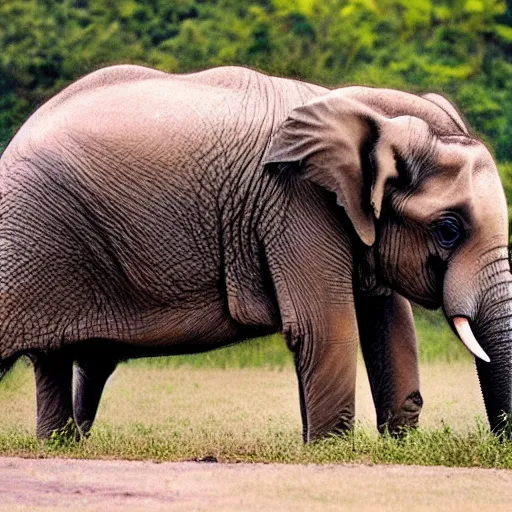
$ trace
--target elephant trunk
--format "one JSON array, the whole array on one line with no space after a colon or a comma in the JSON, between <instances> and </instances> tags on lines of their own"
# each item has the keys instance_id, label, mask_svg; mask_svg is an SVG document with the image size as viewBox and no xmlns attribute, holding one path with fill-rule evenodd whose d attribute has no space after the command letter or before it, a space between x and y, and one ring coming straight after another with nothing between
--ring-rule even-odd
<instances>
[{"instance_id":1,"label":"elephant trunk","mask_svg":"<svg viewBox=\"0 0 512 512\"><path fill-rule=\"evenodd\" d=\"M492 261L483 264L472 280L468 280L466 275L459 272L462 267L455 267L447 272L444 289L444 304L445 314L465 344L476 357L476 365L489 423L492 431L498 433L504 430L512 417L512 276L507 258L501 254Z\"/></svg>"},{"instance_id":2,"label":"elephant trunk","mask_svg":"<svg viewBox=\"0 0 512 512\"><path fill-rule=\"evenodd\" d=\"M483 349L490 358L490 362L485 362L480 359L476 359L476 365L488 418L492 431L499 433L505 428L512 417L512 279L508 278L507 283L503 283L501 297L492 302L478 317L474 327L475 336L480 342Z\"/></svg>"}]
</instances>

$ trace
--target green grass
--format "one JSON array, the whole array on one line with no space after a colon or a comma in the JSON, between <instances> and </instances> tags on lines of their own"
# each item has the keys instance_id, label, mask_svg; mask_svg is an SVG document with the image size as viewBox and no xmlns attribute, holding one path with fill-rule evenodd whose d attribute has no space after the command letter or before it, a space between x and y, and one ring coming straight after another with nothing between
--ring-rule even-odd
<instances>
[{"instance_id":1,"label":"green grass","mask_svg":"<svg viewBox=\"0 0 512 512\"><path fill-rule=\"evenodd\" d=\"M471 467L475 466L512 469L512 442L505 442L490 435L485 427L477 423L472 431L464 434L452 432L448 427L432 431L420 430L408 432L401 440L386 435L380 436L363 428L357 428L354 432L343 437L332 437L304 446L296 431L283 431L270 425L266 433L260 437L247 431L242 438L224 433L217 434L208 428L165 430L134 425L132 432L103 427L96 429L92 437L77 444L56 436L48 443L38 442L30 433L14 430L0 433L0 454L30 457L60 457L106 459L148 460L162 461L213 460L221 462L306 463L359 463L437 465Z\"/></svg>"},{"instance_id":2,"label":"green grass","mask_svg":"<svg viewBox=\"0 0 512 512\"><path fill-rule=\"evenodd\" d=\"M147 365L162 368L168 367L177 368L184 366L196 368L219 368L223 369L234 368L267 368L280 369L294 365L292 356L281 336L277 334L271 336L249 340L227 347L203 353L166 357L146 358L130 361L131 365Z\"/></svg>"},{"instance_id":3,"label":"green grass","mask_svg":"<svg viewBox=\"0 0 512 512\"><path fill-rule=\"evenodd\" d=\"M470 361L472 357L459 339L453 333L449 327L443 314L439 311L429 311L416 309L414 313L419 347L419 355L420 361L426 363L438 361L445 362Z\"/></svg>"}]
</instances>

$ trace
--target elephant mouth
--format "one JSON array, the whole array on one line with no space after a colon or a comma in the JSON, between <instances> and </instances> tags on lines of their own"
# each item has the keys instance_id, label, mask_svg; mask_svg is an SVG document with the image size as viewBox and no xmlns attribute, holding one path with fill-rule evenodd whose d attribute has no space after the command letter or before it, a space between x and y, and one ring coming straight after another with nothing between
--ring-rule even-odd
<instances>
[{"instance_id":1,"label":"elephant mouth","mask_svg":"<svg viewBox=\"0 0 512 512\"><path fill-rule=\"evenodd\" d=\"M462 342L474 357L478 358L488 363L491 360L482 348L476 339L472 331L468 318L461 316L453 316L451 319L454 329Z\"/></svg>"}]
</instances>

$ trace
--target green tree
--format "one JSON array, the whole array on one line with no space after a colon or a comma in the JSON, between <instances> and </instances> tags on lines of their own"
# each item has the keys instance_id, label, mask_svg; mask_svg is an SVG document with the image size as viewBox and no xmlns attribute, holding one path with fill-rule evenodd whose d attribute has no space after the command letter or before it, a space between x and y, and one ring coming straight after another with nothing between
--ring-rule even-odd
<instances>
[{"instance_id":1,"label":"green tree","mask_svg":"<svg viewBox=\"0 0 512 512\"><path fill-rule=\"evenodd\" d=\"M500 161L512 161L512 18L507 15L505 0L154 0L4 0L0 5L0 141L5 141L33 108L77 77L103 65L118 63L144 64L171 72L188 72L216 65L245 65L267 72L311 81L334 87L353 83L401 88L415 92L434 91L446 94L459 105L473 127L484 136Z\"/></svg>"}]
</instances>

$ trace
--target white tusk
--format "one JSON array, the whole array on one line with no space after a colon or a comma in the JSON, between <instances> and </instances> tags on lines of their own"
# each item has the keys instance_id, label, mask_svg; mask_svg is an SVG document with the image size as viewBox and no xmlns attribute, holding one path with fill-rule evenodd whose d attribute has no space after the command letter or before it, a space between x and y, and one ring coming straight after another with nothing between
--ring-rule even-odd
<instances>
[{"instance_id":1,"label":"white tusk","mask_svg":"<svg viewBox=\"0 0 512 512\"><path fill-rule=\"evenodd\" d=\"M473 334L467 318L461 317L453 317L453 322L456 330L461 340L469 351L476 357L481 359L486 362L490 362L490 358L488 356L481 347L477 341Z\"/></svg>"}]
</instances>

